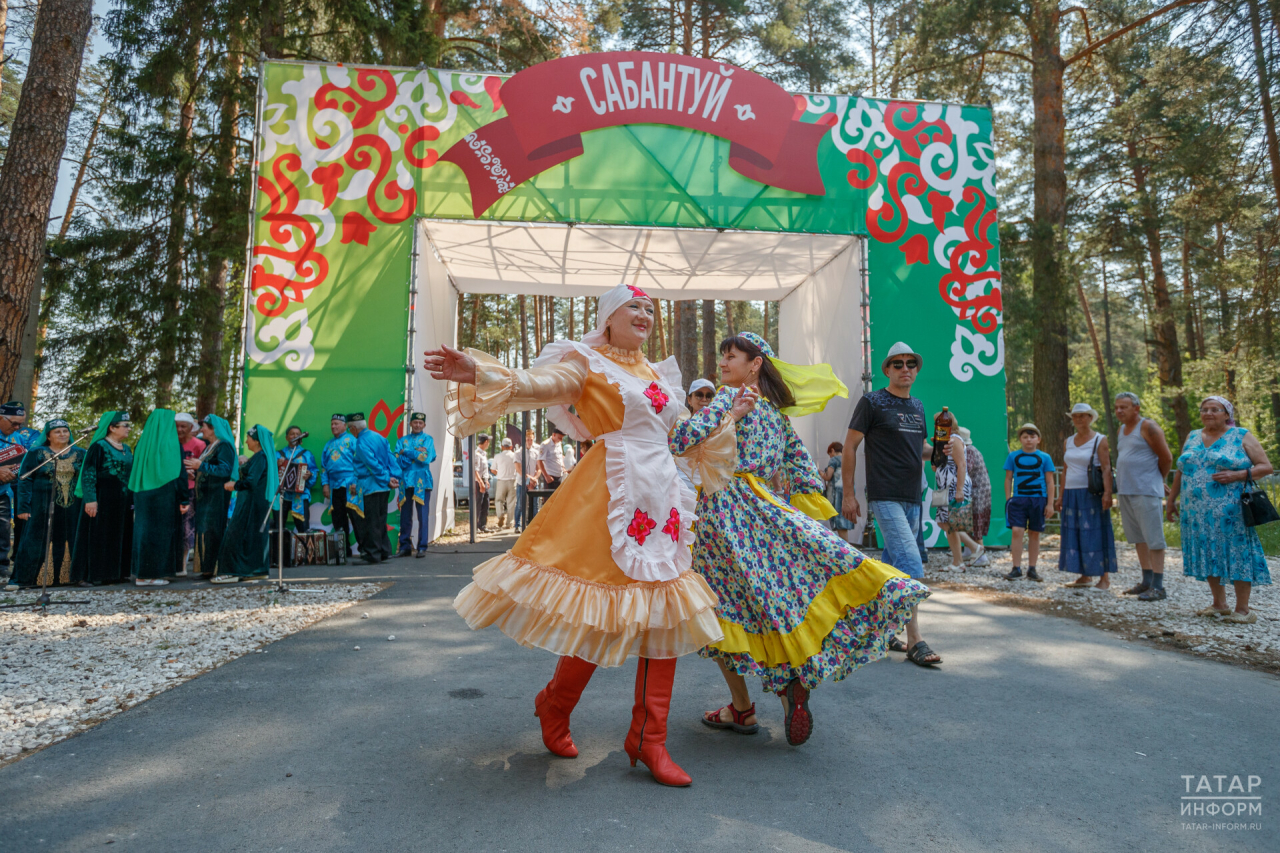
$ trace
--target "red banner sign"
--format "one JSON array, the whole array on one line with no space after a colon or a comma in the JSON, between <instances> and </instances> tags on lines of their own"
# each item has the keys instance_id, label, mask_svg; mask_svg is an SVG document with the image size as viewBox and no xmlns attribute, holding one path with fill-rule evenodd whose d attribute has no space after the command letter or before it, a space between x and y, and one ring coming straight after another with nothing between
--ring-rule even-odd
<instances>
[{"instance_id":1,"label":"red banner sign","mask_svg":"<svg viewBox=\"0 0 1280 853\"><path fill-rule=\"evenodd\" d=\"M504 194L533 176L583 153L582 132L631 124L665 124L699 130L731 141L729 165L743 176L777 188L813 195L826 194L817 163L817 146L830 127L829 122L807 123L796 120L800 112L792 95L768 79L740 68L707 60L664 53L622 52L576 56L542 63L521 71L506 81L498 92L508 116L481 127L453 145L440 159L457 164L468 178L475 216L479 216Z\"/></svg>"}]
</instances>

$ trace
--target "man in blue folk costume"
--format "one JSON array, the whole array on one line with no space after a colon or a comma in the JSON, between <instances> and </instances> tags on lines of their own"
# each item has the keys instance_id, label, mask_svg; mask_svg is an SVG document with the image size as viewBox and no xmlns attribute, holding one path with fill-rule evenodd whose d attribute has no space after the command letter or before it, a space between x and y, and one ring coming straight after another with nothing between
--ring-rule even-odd
<instances>
[{"instance_id":1,"label":"man in blue folk costume","mask_svg":"<svg viewBox=\"0 0 1280 853\"><path fill-rule=\"evenodd\" d=\"M331 416L331 432L333 437L325 445L321 455L319 481L325 498L330 504L330 514L334 532L340 532L349 541L352 530L352 515L348 508L348 490L355 480L354 456L356 439L347 429L347 418L345 414L336 413Z\"/></svg>"},{"instance_id":2,"label":"man in blue folk costume","mask_svg":"<svg viewBox=\"0 0 1280 853\"><path fill-rule=\"evenodd\" d=\"M399 486L400 469L384 436L368 428L364 413L354 413L348 416L348 428L355 439L354 456L355 481L348 489L348 506L356 512L358 519L353 519L361 555L366 563L375 564L389 559L394 554L389 540L387 524L389 492Z\"/></svg>"},{"instance_id":3,"label":"man in blue folk costume","mask_svg":"<svg viewBox=\"0 0 1280 853\"><path fill-rule=\"evenodd\" d=\"M406 557L412 552L415 557L424 557L430 540L429 532L430 499L433 482L430 466L437 458L433 438L425 432L426 415L415 411L410 418L410 433L400 438L396 447L396 459L401 469L403 485L400 518L399 556ZM413 526L415 518L417 522L417 548L413 548Z\"/></svg>"}]
</instances>

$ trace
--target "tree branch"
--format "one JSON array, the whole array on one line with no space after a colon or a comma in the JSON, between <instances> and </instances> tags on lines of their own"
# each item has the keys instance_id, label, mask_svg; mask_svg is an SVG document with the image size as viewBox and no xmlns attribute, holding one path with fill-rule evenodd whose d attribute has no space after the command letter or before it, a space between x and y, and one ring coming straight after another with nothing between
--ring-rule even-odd
<instances>
[{"instance_id":1,"label":"tree branch","mask_svg":"<svg viewBox=\"0 0 1280 853\"><path fill-rule=\"evenodd\" d=\"M1142 25L1168 12L1180 7L1197 3L1205 2L1205 0L1173 0L1173 1L1143 17L1088 45L1065 61L1065 65L1069 66L1093 53L1097 49L1124 35Z\"/></svg>"}]
</instances>

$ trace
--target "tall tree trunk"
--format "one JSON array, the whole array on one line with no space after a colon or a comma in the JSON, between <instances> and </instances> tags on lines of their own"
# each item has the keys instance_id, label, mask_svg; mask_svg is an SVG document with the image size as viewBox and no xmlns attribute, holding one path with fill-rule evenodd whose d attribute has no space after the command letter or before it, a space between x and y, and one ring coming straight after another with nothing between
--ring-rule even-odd
<instances>
[{"instance_id":1,"label":"tall tree trunk","mask_svg":"<svg viewBox=\"0 0 1280 853\"><path fill-rule=\"evenodd\" d=\"M1063 415L1070 407L1068 383L1070 290L1065 265L1066 194L1064 89L1063 82L1065 63L1061 54L1058 3L1047 0L1032 0L1027 20L1031 44L1033 121L1033 224L1029 233L1033 286L1033 314L1036 318L1037 333L1033 338L1033 412L1046 441L1043 449L1060 465L1070 425Z\"/></svg>"},{"instance_id":2,"label":"tall tree trunk","mask_svg":"<svg viewBox=\"0 0 1280 853\"><path fill-rule=\"evenodd\" d=\"M1184 333L1187 340L1187 348L1189 359L1194 360L1204 357L1204 351L1197 352L1197 342L1195 332L1195 305L1194 290L1190 267L1190 245L1184 224L1182 239L1181 257L1183 284L1184 318Z\"/></svg>"},{"instance_id":3,"label":"tall tree trunk","mask_svg":"<svg viewBox=\"0 0 1280 853\"><path fill-rule=\"evenodd\" d=\"M1215 259L1217 267L1215 271L1218 285L1220 350L1225 351L1231 348L1230 331L1231 327L1230 312L1230 300L1224 268L1225 264L1225 235L1222 222L1217 222L1216 229Z\"/></svg>"},{"instance_id":4,"label":"tall tree trunk","mask_svg":"<svg viewBox=\"0 0 1280 853\"><path fill-rule=\"evenodd\" d=\"M1131 138L1126 143L1135 185L1141 219L1140 224L1152 269L1152 297L1155 315L1152 322L1157 356L1157 371L1161 386L1173 413L1180 446L1184 443L1191 427L1187 402L1183 389L1182 362L1177 330L1160 244L1159 221L1154 201L1147 187L1147 166L1139 160L1135 141Z\"/></svg>"},{"instance_id":5,"label":"tall tree trunk","mask_svg":"<svg viewBox=\"0 0 1280 853\"><path fill-rule=\"evenodd\" d=\"M184 327L182 295L187 249L187 222L189 215L190 182L192 163L189 147L194 121L193 94L189 94L187 101L182 106L179 127L178 149L181 160L175 174L173 197L170 205L165 272L159 303L167 309L159 321L156 369L157 378L156 407L169 408L173 400L173 384L179 368L178 351ZM193 69L194 62L187 66Z\"/></svg>"},{"instance_id":6,"label":"tall tree trunk","mask_svg":"<svg viewBox=\"0 0 1280 853\"><path fill-rule=\"evenodd\" d=\"M669 354L667 343L666 326L663 309L660 298L654 297L653 299L655 318L658 353L659 360L665 360Z\"/></svg>"},{"instance_id":7,"label":"tall tree trunk","mask_svg":"<svg viewBox=\"0 0 1280 853\"><path fill-rule=\"evenodd\" d=\"M673 336L675 341L677 361L681 371L682 380L686 385L699 376L698 367L698 352L699 348L696 305L695 301L682 301L675 302L675 318L676 328Z\"/></svg>"},{"instance_id":8,"label":"tall tree trunk","mask_svg":"<svg viewBox=\"0 0 1280 853\"><path fill-rule=\"evenodd\" d=\"M12 126L10 145L0 176L0 396L7 400L13 391L29 309L31 292L42 266L47 224L76 94L83 53L92 21L92 0L42 0L37 16L32 39L28 71Z\"/></svg>"},{"instance_id":9,"label":"tall tree trunk","mask_svg":"<svg viewBox=\"0 0 1280 853\"><path fill-rule=\"evenodd\" d=\"M715 300L702 300L702 367L701 376L711 380L715 380L715 366L717 361L716 318Z\"/></svg>"},{"instance_id":10,"label":"tall tree trunk","mask_svg":"<svg viewBox=\"0 0 1280 853\"><path fill-rule=\"evenodd\" d=\"M1102 398L1106 416L1107 430L1110 446L1114 455L1116 447L1116 428L1112 403L1113 399L1109 390L1106 366L1098 336L1094 324L1090 307L1088 303L1080 276L1075 276L1077 293L1092 345L1096 364L1099 374Z\"/></svg>"},{"instance_id":11,"label":"tall tree trunk","mask_svg":"<svg viewBox=\"0 0 1280 853\"><path fill-rule=\"evenodd\" d=\"M1260 101L1266 135L1266 146L1271 168L1272 187L1275 194L1275 202L1280 205L1280 141L1277 137L1276 121L1272 105L1266 58L1262 37L1258 0L1247 0L1253 44L1255 64Z\"/></svg>"},{"instance_id":12,"label":"tall tree trunk","mask_svg":"<svg viewBox=\"0 0 1280 853\"><path fill-rule=\"evenodd\" d=\"M216 411L222 389L221 384L227 287L233 255L246 236L227 227L234 214L230 208L241 204L234 181L238 163L237 134L240 117L240 104L232 88L223 94L220 106L219 136L216 145L216 173L219 184L210 194L211 211L208 216L209 264L201 307L203 313L200 335L200 350L197 371L197 412L200 417ZM236 81L241 74L242 52L233 49L226 57L228 81Z\"/></svg>"},{"instance_id":13,"label":"tall tree trunk","mask_svg":"<svg viewBox=\"0 0 1280 853\"><path fill-rule=\"evenodd\" d=\"M1104 256L1102 264L1103 302L1105 337L1105 360L1108 367L1114 367L1114 356L1111 332L1111 319L1109 307L1109 286L1107 276L1106 261Z\"/></svg>"}]
</instances>

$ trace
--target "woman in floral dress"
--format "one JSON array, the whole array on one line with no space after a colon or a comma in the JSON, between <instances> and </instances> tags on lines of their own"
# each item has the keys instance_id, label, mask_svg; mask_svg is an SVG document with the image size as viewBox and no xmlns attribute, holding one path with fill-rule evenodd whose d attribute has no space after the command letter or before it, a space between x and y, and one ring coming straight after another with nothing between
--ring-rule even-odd
<instances>
[{"instance_id":1,"label":"woman in floral dress","mask_svg":"<svg viewBox=\"0 0 1280 853\"><path fill-rule=\"evenodd\" d=\"M509 551L474 568L473 581L458 594L453 605L474 630L495 624L516 642L560 655L550 683L534 700L545 746L555 755L571 758L578 754L569 732L569 717L597 666L621 666L629 656L638 656L632 724L624 745L632 765L641 760L659 783L685 787L691 779L667 754L665 740L676 658L723 638L715 613L716 599L701 576L690 570L694 493L678 475L667 441L685 401L675 359L652 365L640 349L654 324L652 300L640 290L621 284L599 298L597 328L582 340L549 343L530 370L509 369L483 353L444 348L426 353L424 366L435 378L451 381L446 401L451 431L458 436L477 433L506 413L549 405L551 420L575 439L595 441ZM704 457L718 454L724 470L732 470L733 428L705 430ZM741 417L752 407L754 395L745 392L716 416Z\"/></svg>"},{"instance_id":2,"label":"woman in floral dress","mask_svg":"<svg viewBox=\"0 0 1280 853\"><path fill-rule=\"evenodd\" d=\"M683 453L721 427L741 389L759 386L763 397L736 425L737 459L735 475L719 490L704 488L699 498L694 565L720 600L717 614L725 636L699 653L718 662L732 695L732 704L703 715L704 724L748 734L759 730L743 675L754 674L783 700L786 740L795 746L806 741L813 729L807 694L822 682L841 680L857 667L885 656L888 640L905 625L914 607L929 594L926 587L885 564L865 557L821 523L836 511L821 497L823 482L813 460L784 413L817 411L819 407L799 404L778 366L794 371L807 370L778 362L766 341L747 331L721 343L720 378L725 387L705 409L677 426L670 441L674 453ZM791 498L773 493L768 484L778 471L789 485Z\"/></svg>"},{"instance_id":3,"label":"woman in floral dress","mask_svg":"<svg viewBox=\"0 0 1280 853\"><path fill-rule=\"evenodd\" d=\"M1208 581L1213 602L1197 614L1243 624L1256 623L1256 614L1249 606L1252 584L1270 584L1269 570L1257 532L1243 523L1241 496L1248 479L1268 476L1274 470L1256 436L1235 424L1233 406L1222 396L1210 396L1201 402L1200 413L1203 429L1190 432L1179 457L1166 512L1170 522L1178 515L1178 500L1182 498L1180 520L1184 575ZM1226 603L1226 582L1233 584L1237 603L1233 612Z\"/></svg>"}]
</instances>

